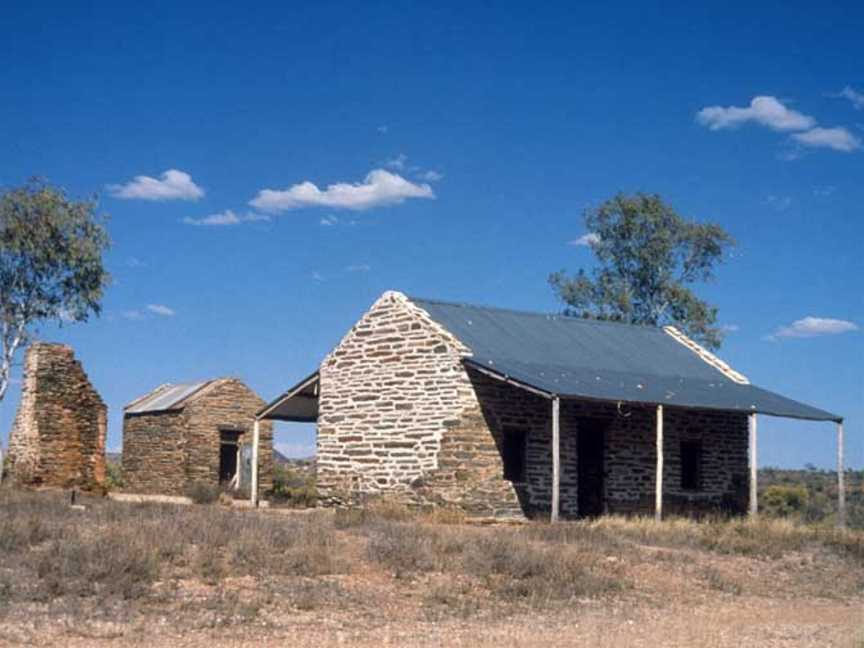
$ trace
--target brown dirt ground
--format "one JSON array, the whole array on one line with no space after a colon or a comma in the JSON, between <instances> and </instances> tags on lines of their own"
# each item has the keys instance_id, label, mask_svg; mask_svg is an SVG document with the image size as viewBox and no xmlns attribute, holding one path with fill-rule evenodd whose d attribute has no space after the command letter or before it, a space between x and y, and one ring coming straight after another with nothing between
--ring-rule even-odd
<instances>
[{"instance_id":1,"label":"brown dirt ground","mask_svg":"<svg viewBox=\"0 0 864 648\"><path fill-rule=\"evenodd\" d=\"M155 583L152 596L132 606L118 603L116 611L76 604L65 610L55 603L21 603L0 615L0 645L60 645L75 648L109 646L227 647L232 646L482 646L662 647L864 647L864 569L826 550L789 551L776 558L716 553L695 549L640 545L598 557L606 570L628 584L623 591L537 608L521 604L502 604L458 576L429 573L397 577L379 564L365 559L364 539L349 530L337 530L344 559L354 564L350 573L279 580L266 575L229 578L209 583L185 577Z\"/></svg>"}]
</instances>

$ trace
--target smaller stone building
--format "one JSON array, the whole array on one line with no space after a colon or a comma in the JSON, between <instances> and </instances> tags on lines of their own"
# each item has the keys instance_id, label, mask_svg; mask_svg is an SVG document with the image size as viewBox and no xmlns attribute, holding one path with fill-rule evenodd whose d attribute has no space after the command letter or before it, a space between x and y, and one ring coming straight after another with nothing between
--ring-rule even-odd
<instances>
[{"instance_id":1,"label":"smaller stone building","mask_svg":"<svg viewBox=\"0 0 864 648\"><path fill-rule=\"evenodd\" d=\"M21 401L9 440L10 477L20 485L101 490L106 483L105 446L107 423L107 407L90 383L86 374L70 347L61 344L33 343L26 352Z\"/></svg>"},{"instance_id":2,"label":"smaller stone building","mask_svg":"<svg viewBox=\"0 0 864 648\"><path fill-rule=\"evenodd\" d=\"M244 487L241 467L246 446L251 447L253 420L265 402L240 380L233 378L221 378L203 382L184 384L165 384L126 406L124 410L122 463L125 488L131 492L172 495L184 495L192 484L221 485L229 490ZM272 423L263 423L260 428L259 463L259 481L261 490L266 492L272 485Z\"/></svg>"}]
</instances>

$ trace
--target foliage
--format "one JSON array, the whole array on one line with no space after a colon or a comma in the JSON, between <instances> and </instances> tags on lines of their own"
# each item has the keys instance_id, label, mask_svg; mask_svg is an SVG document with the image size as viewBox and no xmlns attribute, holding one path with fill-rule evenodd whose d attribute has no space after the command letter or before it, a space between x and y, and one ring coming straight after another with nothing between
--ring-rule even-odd
<instances>
[{"instance_id":1,"label":"foliage","mask_svg":"<svg viewBox=\"0 0 864 648\"><path fill-rule=\"evenodd\" d=\"M784 516L810 523L830 525L836 523L837 507L837 471L820 470L811 465L802 470L782 469L767 467L759 470L758 481L760 492L760 509L763 514L770 516ZM850 470L845 471L847 524L852 529L864 529L864 470ZM799 496L801 490L805 494L802 502ZM782 503L778 504L778 497Z\"/></svg>"},{"instance_id":2,"label":"foliage","mask_svg":"<svg viewBox=\"0 0 864 648\"><path fill-rule=\"evenodd\" d=\"M316 482L314 470L306 469L301 465L294 466L275 464L273 470L273 486L270 496L271 502L299 508L314 507L317 502L317 495Z\"/></svg>"},{"instance_id":3,"label":"foliage","mask_svg":"<svg viewBox=\"0 0 864 648\"><path fill-rule=\"evenodd\" d=\"M809 501L809 495L806 487L799 485L772 485L765 489L761 498L760 507L764 514L775 517L789 517L790 515L803 513Z\"/></svg>"},{"instance_id":4,"label":"foliage","mask_svg":"<svg viewBox=\"0 0 864 648\"><path fill-rule=\"evenodd\" d=\"M672 324L709 348L716 349L722 341L722 330L716 326L717 309L696 296L687 285L712 280L715 266L722 261L723 253L735 242L720 225L687 221L657 195L639 193L632 196L619 194L595 208L586 210L584 217L586 227L591 234L590 246L600 263L591 276L582 268L571 278L563 271L552 274L549 279L551 286L565 305L565 314L575 316L657 326Z\"/></svg>"},{"instance_id":5,"label":"foliage","mask_svg":"<svg viewBox=\"0 0 864 648\"><path fill-rule=\"evenodd\" d=\"M114 462L106 462L106 486L109 491L123 488L124 482L121 465Z\"/></svg>"},{"instance_id":6,"label":"foliage","mask_svg":"<svg viewBox=\"0 0 864 648\"><path fill-rule=\"evenodd\" d=\"M11 364L17 350L28 341L36 324L45 320L86 321L90 315L100 313L100 303L109 277L103 265L103 254L108 245L108 235L101 218L97 218L95 201L72 201L61 190L34 179L22 187L11 189L0 195L0 335L2 346L2 360L0 364L0 401L6 392Z\"/></svg>"}]
</instances>

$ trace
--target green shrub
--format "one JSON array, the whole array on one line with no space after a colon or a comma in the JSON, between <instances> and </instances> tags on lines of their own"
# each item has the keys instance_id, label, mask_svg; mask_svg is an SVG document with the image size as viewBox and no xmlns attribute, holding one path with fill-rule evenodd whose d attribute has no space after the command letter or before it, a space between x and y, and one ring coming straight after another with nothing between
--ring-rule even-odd
<instances>
[{"instance_id":1,"label":"green shrub","mask_svg":"<svg viewBox=\"0 0 864 648\"><path fill-rule=\"evenodd\" d=\"M766 515L777 517L787 517L804 513L808 506L809 500L809 494L807 488L802 485L772 485L765 489L761 498L761 504L762 512Z\"/></svg>"},{"instance_id":2,"label":"green shrub","mask_svg":"<svg viewBox=\"0 0 864 648\"><path fill-rule=\"evenodd\" d=\"M125 484L123 479L122 466L113 462L109 462L106 467L106 487L109 491L123 488Z\"/></svg>"},{"instance_id":3,"label":"green shrub","mask_svg":"<svg viewBox=\"0 0 864 648\"><path fill-rule=\"evenodd\" d=\"M273 469L273 487L268 499L277 504L283 504L291 507L304 508L317 506L317 492L314 471L294 469L288 466L276 464Z\"/></svg>"}]
</instances>

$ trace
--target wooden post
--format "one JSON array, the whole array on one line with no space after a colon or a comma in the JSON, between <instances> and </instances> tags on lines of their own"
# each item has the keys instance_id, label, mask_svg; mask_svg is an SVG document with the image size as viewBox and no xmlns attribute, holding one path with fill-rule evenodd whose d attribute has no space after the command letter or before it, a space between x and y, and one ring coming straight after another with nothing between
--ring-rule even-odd
<instances>
[{"instance_id":1,"label":"wooden post","mask_svg":"<svg viewBox=\"0 0 864 648\"><path fill-rule=\"evenodd\" d=\"M749 415L749 464L750 472L749 495L749 514L754 517L758 512L758 488L757 477L758 473L757 448L757 423L756 412Z\"/></svg>"},{"instance_id":2,"label":"wooden post","mask_svg":"<svg viewBox=\"0 0 864 648\"><path fill-rule=\"evenodd\" d=\"M658 404L656 412L656 466L655 489L655 521L662 521L663 486L663 406Z\"/></svg>"},{"instance_id":3,"label":"wooden post","mask_svg":"<svg viewBox=\"0 0 864 648\"><path fill-rule=\"evenodd\" d=\"M837 469L838 491L838 505L837 526L844 529L846 525L845 481L844 452L844 432L843 423L839 422L837 428Z\"/></svg>"},{"instance_id":4,"label":"wooden post","mask_svg":"<svg viewBox=\"0 0 864 648\"><path fill-rule=\"evenodd\" d=\"M257 506L258 500L258 462L259 446L260 424L259 419L255 418L253 426L253 439L252 454L251 477L250 499L253 506Z\"/></svg>"},{"instance_id":5,"label":"wooden post","mask_svg":"<svg viewBox=\"0 0 864 648\"><path fill-rule=\"evenodd\" d=\"M552 490L551 513L551 522L557 522L559 518L560 496L560 400L558 396L554 396L552 400L552 453L553 469Z\"/></svg>"}]
</instances>

